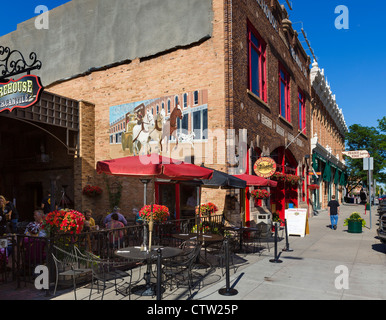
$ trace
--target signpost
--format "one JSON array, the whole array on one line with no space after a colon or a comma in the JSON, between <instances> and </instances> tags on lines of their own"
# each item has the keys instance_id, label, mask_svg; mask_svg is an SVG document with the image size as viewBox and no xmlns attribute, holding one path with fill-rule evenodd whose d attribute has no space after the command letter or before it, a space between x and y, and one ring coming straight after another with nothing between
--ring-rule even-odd
<instances>
[{"instance_id":1,"label":"signpost","mask_svg":"<svg viewBox=\"0 0 386 320\"><path fill-rule=\"evenodd\" d=\"M369 151L365 150L355 150L353 151L345 151L341 153L343 154L350 157L354 159L358 159L363 158L363 170L368 171L368 180L369 198L370 218L370 230L371 228L372 221L371 212L371 180L373 168L373 157L370 157Z\"/></svg>"},{"instance_id":2,"label":"signpost","mask_svg":"<svg viewBox=\"0 0 386 320\"><path fill-rule=\"evenodd\" d=\"M363 160L363 170L368 171L368 184L369 196L370 220L370 228L371 230L372 223L371 206L372 198L371 193L372 195L371 189L372 171L373 171L374 163L374 159L373 157L369 157L366 159L365 157Z\"/></svg>"},{"instance_id":3,"label":"signpost","mask_svg":"<svg viewBox=\"0 0 386 320\"><path fill-rule=\"evenodd\" d=\"M369 158L370 156L369 152L366 150L355 150L353 151L343 151L342 154L354 159L365 158Z\"/></svg>"}]
</instances>

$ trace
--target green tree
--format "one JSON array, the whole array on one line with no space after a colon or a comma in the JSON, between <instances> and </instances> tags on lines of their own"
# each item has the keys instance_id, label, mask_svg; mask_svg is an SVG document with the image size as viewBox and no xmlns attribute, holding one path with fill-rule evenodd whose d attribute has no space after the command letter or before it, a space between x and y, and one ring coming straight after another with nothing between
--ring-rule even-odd
<instances>
[{"instance_id":1,"label":"green tree","mask_svg":"<svg viewBox=\"0 0 386 320\"><path fill-rule=\"evenodd\" d=\"M349 131L346 135L346 150L350 151L359 150L367 150L374 159L374 165L373 176L376 181L380 183L386 183L386 174L385 170L386 164L386 116L379 120L378 121L378 127L368 127L357 124L352 125L349 127ZM356 187L355 182L367 181L367 171L363 171L363 159L352 159L346 156L346 164L348 168L347 172L349 179L352 183L351 188L349 186L349 190Z\"/></svg>"}]
</instances>

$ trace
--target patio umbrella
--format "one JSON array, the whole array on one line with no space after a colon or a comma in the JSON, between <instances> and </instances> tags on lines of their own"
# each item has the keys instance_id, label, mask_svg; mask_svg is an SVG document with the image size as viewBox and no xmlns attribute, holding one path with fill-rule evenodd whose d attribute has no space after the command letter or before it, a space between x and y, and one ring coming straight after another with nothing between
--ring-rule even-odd
<instances>
[{"instance_id":1,"label":"patio umbrella","mask_svg":"<svg viewBox=\"0 0 386 320\"><path fill-rule=\"evenodd\" d=\"M249 186L262 186L275 187L277 186L277 182L272 180L266 179L258 176L246 174L241 174L237 175L234 175L234 177L236 177L242 180L246 181L246 185Z\"/></svg>"},{"instance_id":2,"label":"patio umbrella","mask_svg":"<svg viewBox=\"0 0 386 320\"><path fill-rule=\"evenodd\" d=\"M214 169L206 168L212 170L213 170L213 176L209 179L203 179L202 182L202 186L204 187L217 188L221 187L222 189L226 189L235 188L244 189L246 186L246 181L240 179L236 177Z\"/></svg>"},{"instance_id":3,"label":"patio umbrella","mask_svg":"<svg viewBox=\"0 0 386 320\"><path fill-rule=\"evenodd\" d=\"M132 156L109 160L99 161L97 163L96 169L98 173L105 173L111 175L138 177L144 177L164 179L177 180L209 179L212 176L213 170L212 170L174 159L156 154L148 155Z\"/></svg>"},{"instance_id":4,"label":"patio umbrella","mask_svg":"<svg viewBox=\"0 0 386 320\"><path fill-rule=\"evenodd\" d=\"M144 205L146 205L146 192L148 180L143 178L153 178L183 181L207 179L212 178L213 170L212 170L174 159L156 154L148 155L131 156L109 160L99 161L97 163L96 169L98 173L105 173L111 175L134 177L142 178L141 180L144 184Z\"/></svg>"}]
</instances>

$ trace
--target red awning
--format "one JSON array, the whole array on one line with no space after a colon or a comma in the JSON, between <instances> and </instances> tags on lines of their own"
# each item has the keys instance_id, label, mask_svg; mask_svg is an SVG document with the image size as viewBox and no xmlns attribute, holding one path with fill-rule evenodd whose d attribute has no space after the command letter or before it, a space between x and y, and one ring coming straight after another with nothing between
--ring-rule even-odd
<instances>
[{"instance_id":1,"label":"red awning","mask_svg":"<svg viewBox=\"0 0 386 320\"><path fill-rule=\"evenodd\" d=\"M236 177L247 182L247 186L262 186L275 187L277 186L277 182L272 180L267 179L254 175L244 174L241 174L237 175L233 175Z\"/></svg>"},{"instance_id":2,"label":"red awning","mask_svg":"<svg viewBox=\"0 0 386 320\"><path fill-rule=\"evenodd\" d=\"M98 161L96 168L98 173L105 173L111 175L139 177L154 177L162 179L181 180L208 179L212 178L213 170L208 169L178 160L156 154L152 154L150 155L131 156L115 159L102 161Z\"/></svg>"}]
</instances>

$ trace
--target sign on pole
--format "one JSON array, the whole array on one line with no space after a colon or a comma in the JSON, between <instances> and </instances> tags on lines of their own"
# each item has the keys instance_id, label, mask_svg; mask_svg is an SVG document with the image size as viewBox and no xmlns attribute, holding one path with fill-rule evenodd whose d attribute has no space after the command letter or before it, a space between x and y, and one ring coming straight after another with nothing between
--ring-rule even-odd
<instances>
[{"instance_id":1,"label":"sign on pole","mask_svg":"<svg viewBox=\"0 0 386 320\"><path fill-rule=\"evenodd\" d=\"M363 170L367 171L370 170L375 170L373 169L374 165L374 160L373 162L374 158L372 157L367 158L369 159L364 158L363 161Z\"/></svg>"},{"instance_id":2,"label":"sign on pole","mask_svg":"<svg viewBox=\"0 0 386 320\"><path fill-rule=\"evenodd\" d=\"M366 150L355 150L353 151L343 151L342 154L354 159L367 158L371 157L370 156L369 152Z\"/></svg>"}]
</instances>

